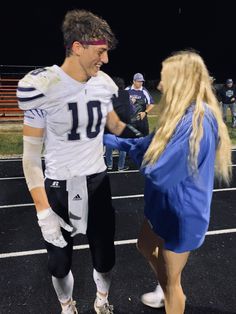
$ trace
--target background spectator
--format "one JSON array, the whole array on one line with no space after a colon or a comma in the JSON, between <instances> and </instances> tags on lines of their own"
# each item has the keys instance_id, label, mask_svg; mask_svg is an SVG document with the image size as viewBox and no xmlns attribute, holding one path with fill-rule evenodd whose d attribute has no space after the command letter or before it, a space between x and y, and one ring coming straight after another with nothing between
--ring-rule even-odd
<instances>
[{"instance_id":1,"label":"background spectator","mask_svg":"<svg viewBox=\"0 0 236 314\"><path fill-rule=\"evenodd\" d=\"M227 120L227 110L229 107L231 112L232 118L232 127L235 128L236 126L236 89L234 85L233 84L233 80L231 79L227 79L225 85L220 89L218 94L219 100L221 104L222 108L223 119L225 122L226 124Z\"/></svg>"},{"instance_id":2,"label":"background spectator","mask_svg":"<svg viewBox=\"0 0 236 314\"><path fill-rule=\"evenodd\" d=\"M149 128L147 116L148 114L152 109L154 105L154 101L152 97L148 91L143 85L144 81L145 81L143 75L140 73L136 73L133 78L133 83L132 85L127 87L126 89L129 93L130 97L131 109L131 124L137 129L144 135L148 135L149 133Z\"/></svg>"}]
</instances>

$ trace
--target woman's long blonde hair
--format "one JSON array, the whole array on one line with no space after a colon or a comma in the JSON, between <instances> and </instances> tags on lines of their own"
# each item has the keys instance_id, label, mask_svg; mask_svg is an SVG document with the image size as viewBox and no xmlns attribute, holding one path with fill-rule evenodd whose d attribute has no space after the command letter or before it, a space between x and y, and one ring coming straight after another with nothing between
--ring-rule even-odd
<instances>
[{"instance_id":1,"label":"woman's long blonde hair","mask_svg":"<svg viewBox=\"0 0 236 314\"><path fill-rule=\"evenodd\" d=\"M161 79L163 88L163 94L160 103L162 109L158 125L157 130L149 147L145 154L143 164L154 164L158 159L164 150L175 130L178 123L181 119L192 102L195 102L195 106L192 123L192 130L189 142L190 151L189 156L189 167L197 171L197 161L199 150L200 142L203 135L203 125L202 127L205 109L204 104L205 102L216 118L218 125L218 134L219 140L216 153L215 168L215 174L220 180L222 179L228 184L230 180L232 171L231 166L231 143L226 125L223 121L219 104L213 91L208 71L202 59L197 53L190 51L180 51L165 60L162 64L162 75Z\"/></svg>"}]
</instances>

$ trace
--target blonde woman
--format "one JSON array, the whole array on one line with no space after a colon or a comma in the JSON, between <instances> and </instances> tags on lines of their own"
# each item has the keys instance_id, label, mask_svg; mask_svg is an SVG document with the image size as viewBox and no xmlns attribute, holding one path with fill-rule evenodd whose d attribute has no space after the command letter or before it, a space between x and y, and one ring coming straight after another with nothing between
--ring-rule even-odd
<instances>
[{"instance_id":1,"label":"blonde woman","mask_svg":"<svg viewBox=\"0 0 236 314\"><path fill-rule=\"evenodd\" d=\"M145 177L145 218L138 239L137 247L149 262L156 275L160 285L156 291L141 296L143 303L150 305L157 303L161 306L161 299L163 289L166 314L183 314L185 307L185 297L181 284L181 273L188 259L189 253L202 245L209 225L210 209L214 179L214 174L220 180L229 183L231 175L231 144L227 129L223 121L217 100L212 90L208 71L200 55L191 51L182 51L174 54L165 60L162 65L161 80L163 94L161 99L162 113L155 133L141 139L133 140L124 140L111 135L105 136L104 141L114 147L127 151L130 155L140 166L140 171Z\"/></svg>"}]
</instances>

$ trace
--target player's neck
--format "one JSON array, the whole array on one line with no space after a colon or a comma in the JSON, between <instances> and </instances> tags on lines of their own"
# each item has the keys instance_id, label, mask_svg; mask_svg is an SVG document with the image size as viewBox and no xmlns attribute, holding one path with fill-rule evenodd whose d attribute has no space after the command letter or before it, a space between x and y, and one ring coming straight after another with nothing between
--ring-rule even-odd
<instances>
[{"instance_id":1,"label":"player's neck","mask_svg":"<svg viewBox=\"0 0 236 314\"><path fill-rule=\"evenodd\" d=\"M89 78L79 66L77 62L76 64L72 58L66 58L61 66L61 69L68 75L75 80L82 83L88 81Z\"/></svg>"}]
</instances>

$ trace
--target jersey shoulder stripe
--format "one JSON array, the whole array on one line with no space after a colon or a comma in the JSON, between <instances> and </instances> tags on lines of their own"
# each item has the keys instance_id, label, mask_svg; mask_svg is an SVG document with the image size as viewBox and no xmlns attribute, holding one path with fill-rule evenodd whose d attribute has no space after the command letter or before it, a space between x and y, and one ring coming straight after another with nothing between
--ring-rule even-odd
<instances>
[{"instance_id":1,"label":"jersey shoulder stripe","mask_svg":"<svg viewBox=\"0 0 236 314\"><path fill-rule=\"evenodd\" d=\"M35 99L40 98L44 96L44 94L40 93L33 87L24 87L18 86L17 91L17 98L19 102L31 101Z\"/></svg>"},{"instance_id":2,"label":"jersey shoulder stripe","mask_svg":"<svg viewBox=\"0 0 236 314\"><path fill-rule=\"evenodd\" d=\"M18 85L18 90L23 92L26 91L33 91L33 87L34 88L44 94L46 94L49 89L53 86L61 81L61 78L56 66L52 66L50 67L42 68L34 70L25 75L19 82Z\"/></svg>"},{"instance_id":3,"label":"jersey shoulder stripe","mask_svg":"<svg viewBox=\"0 0 236 314\"><path fill-rule=\"evenodd\" d=\"M23 110L33 109L34 108L38 107L43 103L45 102L46 98L44 94L39 91L34 87L30 86L27 84L22 80L20 82L19 80L17 91L17 98L19 107Z\"/></svg>"},{"instance_id":4,"label":"jersey shoulder stripe","mask_svg":"<svg viewBox=\"0 0 236 314\"><path fill-rule=\"evenodd\" d=\"M34 109L32 110L28 110L24 111L24 124L35 128L44 128L45 126L46 116L46 112L43 110L38 109Z\"/></svg>"},{"instance_id":5,"label":"jersey shoulder stripe","mask_svg":"<svg viewBox=\"0 0 236 314\"><path fill-rule=\"evenodd\" d=\"M154 103L154 99L153 98L146 88L143 88L143 92L146 98L147 98L148 104L153 104Z\"/></svg>"},{"instance_id":6,"label":"jersey shoulder stripe","mask_svg":"<svg viewBox=\"0 0 236 314\"><path fill-rule=\"evenodd\" d=\"M22 87L18 86L17 90L20 91L34 91L37 90L33 87Z\"/></svg>"},{"instance_id":7,"label":"jersey shoulder stripe","mask_svg":"<svg viewBox=\"0 0 236 314\"><path fill-rule=\"evenodd\" d=\"M42 118L44 118L46 116L46 112L43 110L38 109L34 109L32 110L26 111L26 113L30 112L33 116L38 116Z\"/></svg>"},{"instance_id":8,"label":"jersey shoulder stripe","mask_svg":"<svg viewBox=\"0 0 236 314\"><path fill-rule=\"evenodd\" d=\"M33 100L46 96L43 94L39 94L31 97L17 97L17 100L20 102L26 102L33 101Z\"/></svg>"},{"instance_id":9,"label":"jersey shoulder stripe","mask_svg":"<svg viewBox=\"0 0 236 314\"><path fill-rule=\"evenodd\" d=\"M27 74L18 82L17 95L18 102L19 106L22 110L27 110L39 107L45 103L49 89L54 85L60 82L60 77L54 65L53 67L40 68L32 71Z\"/></svg>"}]
</instances>

